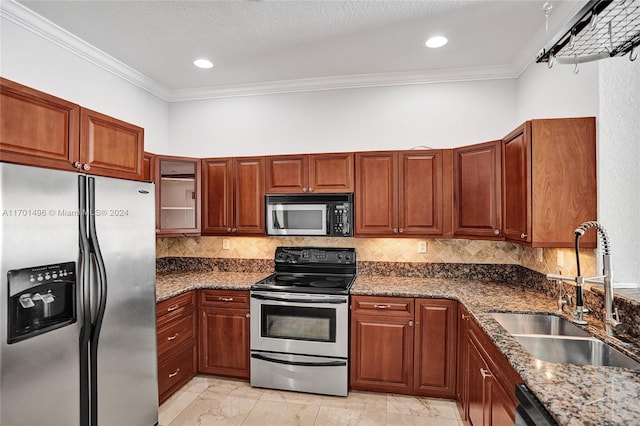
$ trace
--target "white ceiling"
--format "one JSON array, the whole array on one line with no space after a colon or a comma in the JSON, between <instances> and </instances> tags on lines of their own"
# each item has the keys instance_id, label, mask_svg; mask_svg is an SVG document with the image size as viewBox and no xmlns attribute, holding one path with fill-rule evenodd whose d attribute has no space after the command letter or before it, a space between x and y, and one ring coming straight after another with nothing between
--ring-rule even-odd
<instances>
[{"instance_id":1,"label":"white ceiling","mask_svg":"<svg viewBox=\"0 0 640 426\"><path fill-rule=\"evenodd\" d=\"M488 1L484 0L464 1L276 1L272 0L198 1L42 1L20 0L21 13L34 12L50 21L42 24L49 33L58 32L57 38L69 37L62 28L100 51L98 57L111 57L141 74L136 80L149 79L151 91L168 100L177 100L236 95L422 82L517 77L534 59L536 54L546 43L543 1L535 0ZM550 38L582 7L585 1L552 1ZM437 33L445 34L450 42L442 49L428 49L423 45L427 37ZM213 59L216 66L209 70L196 69L192 63L197 56Z\"/></svg>"}]
</instances>

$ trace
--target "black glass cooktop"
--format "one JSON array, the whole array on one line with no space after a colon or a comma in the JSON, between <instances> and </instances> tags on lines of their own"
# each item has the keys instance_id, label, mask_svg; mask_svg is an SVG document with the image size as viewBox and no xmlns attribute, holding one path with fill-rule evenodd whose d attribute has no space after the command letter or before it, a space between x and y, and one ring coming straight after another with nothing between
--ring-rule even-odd
<instances>
[{"instance_id":1,"label":"black glass cooktop","mask_svg":"<svg viewBox=\"0 0 640 426\"><path fill-rule=\"evenodd\" d=\"M287 247L277 247L275 254L275 273L252 286L251 290L263 290L302 293L325 294L348 294L356 276L357 266L355 249L349 248Z\"/></svg>"}]
</instances>

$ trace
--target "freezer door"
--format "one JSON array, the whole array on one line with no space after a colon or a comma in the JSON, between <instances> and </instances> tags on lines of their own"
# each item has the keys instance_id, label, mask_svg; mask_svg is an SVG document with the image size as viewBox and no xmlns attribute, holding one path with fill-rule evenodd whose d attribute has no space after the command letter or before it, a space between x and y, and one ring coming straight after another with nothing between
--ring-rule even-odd
<instances>
[{"instance_id":1,"label":"freezer door","mask_svg":"<svg viewBox=\"0 0 640 426\"><path fill-rule=\"evenodd\" d=\"M78 309L77 321L59 328L8 345L8 271L46 265L64 264L71 261L77 265L79 255L78 192L78 174L4 163L0 163L1 206L0 291L0 424L16 426L23 425L79 425L79 330L81 322L81 313ZM45 301L36 298L35 305L25 304L26 316L45 305ZM43 280L54 281L52 271L49 278L42 274ZM36 271L33 278L37 284L39 278ZM49 294L47 303L55 302ZM78 292L76 300L81 299Z\"/></svg>"},{"instance_id":2,"label":"freezer door","mask_svg":"<svg viewBox=\"0 0 640 426\"><path fill-rule=\"evenodd\" d=\"M158 420L158 399L155 315L155 193L153 185L149 183L97 177L89 177L95 180L95 223L98 241L105 267L107 283L106 306L98 341L97 359L98 411L98 422L99 426L140 425L155 425ZM100 293L96 282L93 294Z\"/></svg>"}]
</instances>

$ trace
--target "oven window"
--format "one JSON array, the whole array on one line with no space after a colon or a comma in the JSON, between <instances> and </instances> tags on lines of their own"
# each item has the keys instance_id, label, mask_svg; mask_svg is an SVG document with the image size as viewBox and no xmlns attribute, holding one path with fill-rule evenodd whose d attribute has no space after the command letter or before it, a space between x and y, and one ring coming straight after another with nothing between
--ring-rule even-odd
<instances>
[{"instance_id":1,"label":"oven window","mask_svg":"<svg viewBox=\"0 0 640 426\"><path fill-rule=\"evenodd\" d=\"M322 210L295 210L280 210L272 212L273 218L274 228L278 229L301 230L322 230L324 225L323 212Z\"/></svg>"},{"instance_id":2,"label":"oven window","mask_svg":"<svg viewBox=\"0 0 640 426\"><path fill-rule=\"evenodd\" d=\"M322 342L336 342L336 310L333 308L310 308L295 306L278 306L263 304L261 307L261 336L264 337L311 341Z\"/></svg>"}]
</instances>

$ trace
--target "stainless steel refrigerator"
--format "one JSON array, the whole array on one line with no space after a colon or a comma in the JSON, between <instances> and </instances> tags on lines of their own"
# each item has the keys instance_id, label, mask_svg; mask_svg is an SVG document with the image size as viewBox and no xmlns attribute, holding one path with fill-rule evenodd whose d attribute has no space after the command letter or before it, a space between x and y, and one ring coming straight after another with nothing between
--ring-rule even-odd
<instances>
[{"instance_id":1,"label":"stainless steel refrigerator","mask_svg":"<svg viewBox=\"0 0 640 426\"><path fill-rule=\"evenodd\" d=\"M36 425L90 425L94 426L155 425L158 420L157 366L155 324L155 208L153 184L72 173L4 163L0 163L1 204L0 369L0 422L1 426Z\"/></svg>"}]
</instances>

